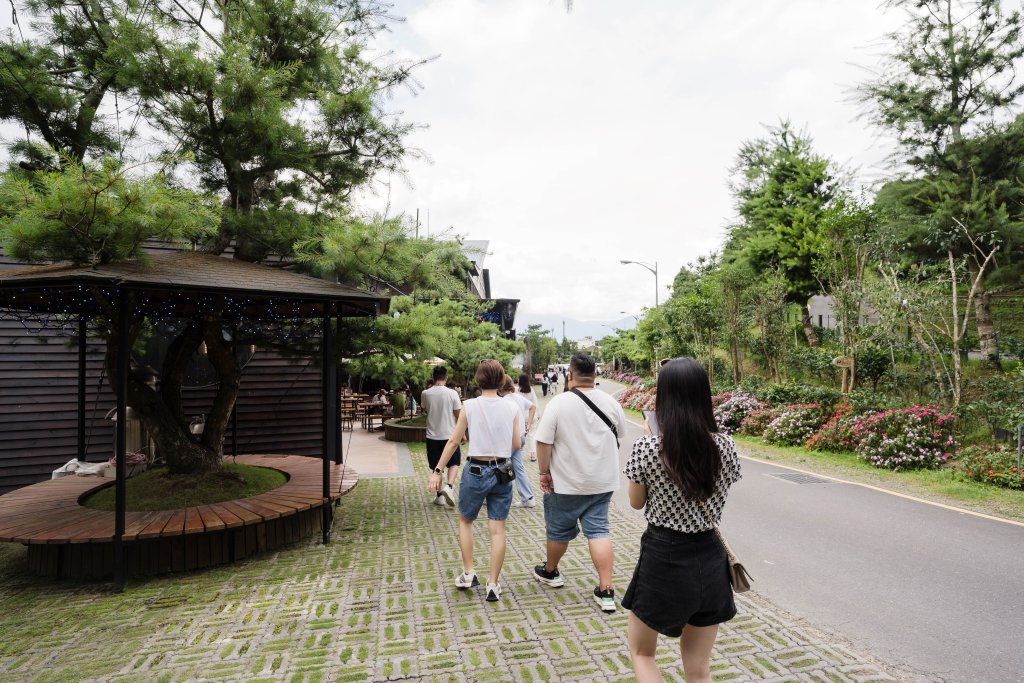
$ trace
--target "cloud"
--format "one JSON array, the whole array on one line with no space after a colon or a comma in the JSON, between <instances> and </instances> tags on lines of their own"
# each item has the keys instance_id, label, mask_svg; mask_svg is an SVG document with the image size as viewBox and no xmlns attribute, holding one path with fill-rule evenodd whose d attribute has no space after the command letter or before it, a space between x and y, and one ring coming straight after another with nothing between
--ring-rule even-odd
<instances>
[{"instance_id":1,"label":"cloud","mask_svg":"<svg viewBox=\"0 0 1024 683\"><path fill-rule=\"evenodd\" d=\"M657 261L663 289L683 265L720 246L735 209L726 184L738 145L786 117L809 130L818 151L855 168L864 182L879 178L889 144L857 117L861 109L850 101L851 87L866 76L856 65L872 65L877 58L866 48L897 26L900 16L883 14L875 0L791 0L625 3L608 1L576 2L574 12L566 14L561 3L536 0L432 0L395 6L409 18L388 37L386 47L405 57L440 56L417 73L424 89L417 95L399 95L393 103L409 119L429 125L410 140L428 153L432 161L409 164L411 187L393 182L390 197L392 211L430 210L432 224L491 241L492 287L497 296L521 298L521 311L607 319L654 304L654 278L640 267L619 265L619 259Z\"/></svg>"}]
</instances>

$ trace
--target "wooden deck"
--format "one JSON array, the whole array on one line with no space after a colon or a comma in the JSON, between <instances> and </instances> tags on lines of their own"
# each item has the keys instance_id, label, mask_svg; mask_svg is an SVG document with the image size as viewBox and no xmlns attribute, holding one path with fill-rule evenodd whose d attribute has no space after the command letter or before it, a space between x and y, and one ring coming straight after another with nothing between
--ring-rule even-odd
<instances>
[{"instance_id":1,"label":"wooden deck","mask_svg":"<svg viewBox=\"0 0 1024 683\"><path fill-rule=\"evenodd\" d=\"M320 529L320 512L326 500L322 495L322 459L290 455L247 455L236 458L239 463L282 470L290 477L286 485L253 497L175 510L127 513L124 538L130 574L151 574L223 564L294 541ZM0 540L28 544L30 569L44 575L95 578L107 576L113 568L114 513L84 508L79 501L98 488L112 485L114 481L87 477L69 476L32 485L0 496ZM359 477L353 469L331 463L331 503L355 487Z\"/></svg>"}]
</instances>

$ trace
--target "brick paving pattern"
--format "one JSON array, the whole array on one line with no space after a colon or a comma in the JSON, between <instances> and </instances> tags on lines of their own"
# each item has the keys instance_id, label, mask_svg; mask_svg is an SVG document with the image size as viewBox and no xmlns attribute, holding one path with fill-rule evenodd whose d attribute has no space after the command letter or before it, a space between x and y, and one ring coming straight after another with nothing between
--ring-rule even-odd
<instances>
[{"instance_id":1,"label":"brick paving pattern","mask_svg":"<svg viewBox=\"0 0 1024 683\"><path fill-rule=\"evenodd\" d=\"M591 597L595 576L583 541L572 544L562 566L567 586L554 590L535 583L529 574L543 553L543 509L513 509L508 526L509 544L500 603L486 603L482 588L461 592L452 585L460 564L456 541L456 518L452 508L427 505L425 455L413 447L414 477L365 479L341 503L331 545L324 547L313 540L230 567L130 583L124 595L112 595L96 585L44 582L24 575L21 547L0 545L0 681L102 681L111 683L201 681L287 681L297 683L325 681L631 681L632 675L626 645L626 612L605 616ZM713 658L714 680L834 683L896 680L867 658L812 634L756 596L738 598L740 615L722 629ZM618 592L625 590L644 523L634 515L615 513L613 521ZM669 681L683 680L676 643L664 638L659 656ZM486 531L482 522L477 531L477 572L486 575Z\"/></svg>"}]
</instances>

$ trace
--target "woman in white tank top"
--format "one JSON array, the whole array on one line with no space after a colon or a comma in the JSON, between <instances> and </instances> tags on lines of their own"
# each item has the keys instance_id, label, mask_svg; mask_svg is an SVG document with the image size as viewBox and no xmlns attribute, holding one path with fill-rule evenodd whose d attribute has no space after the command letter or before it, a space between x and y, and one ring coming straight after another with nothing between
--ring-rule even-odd
<instances>
[{"instance_id":1,"label":"woman in white tank top","mask_svg":"<svg viewBox=\"0 0 1024 683\"><path fill-rule=\"evenodd\" d=\"M505 370L497 360L484 360L477 369L474 380L482 392L478 398L465 401L454 430L430 479L429 490L435 494L441 486L441 474L466 433L470 434L469 453L463 469L458 501L459 523L459 542L463 563L463 570L454 583L459 589L468 589L480 584L473 567L473 525L485 500L487 504L491 545L489 575L486 590L486 601L497 602L501 593L499 579L505 553L505 523L512 501L512 480L499 484L499 470L510 471L510 454L521 447L519 410L514 404L501 398L497 393L504 383Z\"/></svg>"}]
</instances>

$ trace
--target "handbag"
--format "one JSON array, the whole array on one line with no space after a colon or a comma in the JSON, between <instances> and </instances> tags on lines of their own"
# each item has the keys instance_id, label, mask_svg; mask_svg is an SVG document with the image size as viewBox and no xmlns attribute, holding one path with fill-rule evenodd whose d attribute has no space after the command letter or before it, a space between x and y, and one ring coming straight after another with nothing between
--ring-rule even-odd
<instances>
[{"instance_id":1,"label":"handbag","mask_svg":"<svg viewBox=\"0 0 1024 683\"><path fill-rule=\"evenodd\" d=\"M731 550L724 537L721 533L717 525L713 524L713 518L705 501L699 501L699 507L701 508L702 514L706 514L706 521L712 521L712 527L727 556L729 579L735 593L743 593L749 591L751 587L752 578L744 567L739 561Z\"/></svg>"}]
</instances>

